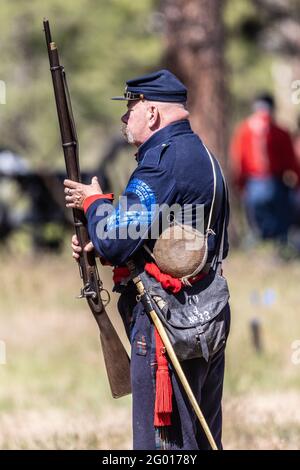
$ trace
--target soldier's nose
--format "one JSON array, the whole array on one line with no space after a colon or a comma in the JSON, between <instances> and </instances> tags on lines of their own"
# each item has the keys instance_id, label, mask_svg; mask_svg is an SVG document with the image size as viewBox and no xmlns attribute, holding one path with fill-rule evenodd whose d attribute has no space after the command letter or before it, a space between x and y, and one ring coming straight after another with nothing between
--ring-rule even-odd
<instances>
[{"instance_id":1,"label":"soldier's nose","mask_svg":"<svg viewBox=\"0 0 300 470\"><path fill-rule=\"evenodd\" d=\"M125 124L127 124L128 120L128 113L124 114L121 118L121 121Z\"/></svg>"}]
</instances>

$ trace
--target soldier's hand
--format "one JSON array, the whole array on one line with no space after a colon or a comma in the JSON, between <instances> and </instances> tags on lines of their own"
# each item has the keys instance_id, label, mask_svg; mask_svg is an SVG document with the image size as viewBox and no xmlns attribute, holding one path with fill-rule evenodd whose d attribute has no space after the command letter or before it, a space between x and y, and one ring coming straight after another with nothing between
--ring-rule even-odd
<instances>
[{"instance_id":1,"label":"soldier's hand","mask_svg":"<svg viewBox=\"0 0 300 470\"><path fill-rule=\"evenodd\" d=\"M80 246L79 247L79 242L75 233L72 237L71 246L73 251L72 255L74 259L78 261L82 250ZM84 251L91 252L94 248L93 244L94 243L90 242L84 247Z\"/></svg>"},{"instance_id":2,"label":"soldier's hand","mask_svg":"<svg viewBox=\"0 0 300 470\"><path fill-rule=\"evenodd\" d=\"M71 208L79 209L83 209L83 204L85 199L90 196L98 194L104 194L99 184L98 180L95 175L92 180L90 185L87 185L67 179L64 182L65 188L64 192L65 192L66 207Z\"/></svg>"}]
</instances>

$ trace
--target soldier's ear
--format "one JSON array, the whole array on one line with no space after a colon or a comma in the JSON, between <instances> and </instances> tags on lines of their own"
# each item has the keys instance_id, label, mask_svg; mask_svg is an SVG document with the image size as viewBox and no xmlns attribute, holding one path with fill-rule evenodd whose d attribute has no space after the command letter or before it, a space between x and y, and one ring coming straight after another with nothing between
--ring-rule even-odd
<instances>
[{"instance_id":1,"label":"soldier's ear","mask_svg":"<svg viewBox=\"0 0 300 470\"><path fill-rule=\"evenodd\" d=\"M149 127L151 129L155 128L158 125L160 117L158 108L154 105L150 105L148 109Z\"/></svg>"}]
</instances>

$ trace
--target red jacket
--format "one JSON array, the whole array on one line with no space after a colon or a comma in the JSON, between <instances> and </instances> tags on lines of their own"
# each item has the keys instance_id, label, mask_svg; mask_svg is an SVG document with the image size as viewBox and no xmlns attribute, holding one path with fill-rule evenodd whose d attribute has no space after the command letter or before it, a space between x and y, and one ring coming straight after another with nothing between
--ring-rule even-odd
<instances>
[{"instance_id":1,"label":"red jacket","mask_svg":"<svg viewBox=\"0 0 300 470\"><path fill-rule=\"evenodd\" d=\"M232 173L236 184L242 187L248 178L265 178L271 176L275 176L282 177L286 171L291 170L299 185L300 179L300 170L295 155L291 138L288 132L276 125L269 113L264 111L260 111L255 113L242 123L235 132L232 139L230 152Z\"/></svg>"}]
</instances>

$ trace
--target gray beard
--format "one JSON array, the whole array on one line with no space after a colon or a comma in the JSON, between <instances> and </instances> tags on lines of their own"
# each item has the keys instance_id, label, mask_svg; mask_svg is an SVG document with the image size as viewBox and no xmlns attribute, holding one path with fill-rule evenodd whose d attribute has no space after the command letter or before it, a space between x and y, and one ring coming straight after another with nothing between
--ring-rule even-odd
<instances>
[{"instance_id":1,"label":"gray beard","mask_svg":"<svg viewBox=\"0 0 300 470\"><path fill-rule=\"evenodd\" d=\"M121 127L121 131L126 141L130 144L134 144L135 142L134 138L132 134L128 129L126 124L122 124Z\"/></svg>"}]
</instances>

